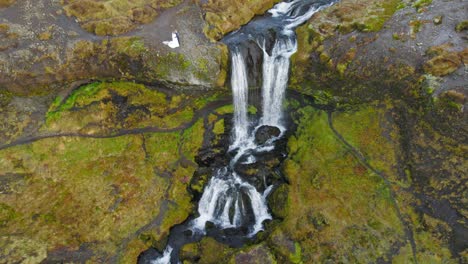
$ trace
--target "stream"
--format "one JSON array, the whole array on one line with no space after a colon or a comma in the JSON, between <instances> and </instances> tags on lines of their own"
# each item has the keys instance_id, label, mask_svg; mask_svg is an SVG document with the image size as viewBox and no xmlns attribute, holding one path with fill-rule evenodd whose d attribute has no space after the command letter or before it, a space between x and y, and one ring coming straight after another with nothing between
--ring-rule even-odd
<instances>
[{"instance_id":1,"label":"stream","mask_svg":"<svg viewBox=\"0 0 468 264\"><path fill-rule=\"evenodd\" d=\"M254 184L244 172L242 168L254 164L267 154L275 151L287 130L283 110L283 103L287 86L290 67L290 57L297 51L295 28L308 20L313 14L333 4L335 0L295 0L277 4L263 16L255 18L248 24L226 36L222 41L229 47L231 59L231 84L234 108L233 123L231 134L231 142L227 153L230 158L228 164L217 168L206 186L198 204L198 213L183 223L172 228L168 239L167 246L162 254L151 248L140 255L138 262L156 264L179 263L179 251L186 244L199 241L205 236L212 236L219 241L238 248L251 239L264 228L264 221L272 219L267 202L267 197L276 183L263 174L261 184ZM260 113L256 115L249 114L250 105L256 105ZM259 140L259 135L267 135L265 140ZM257 87L261 89L251 89Z\"/></svg>"}]
</instances>

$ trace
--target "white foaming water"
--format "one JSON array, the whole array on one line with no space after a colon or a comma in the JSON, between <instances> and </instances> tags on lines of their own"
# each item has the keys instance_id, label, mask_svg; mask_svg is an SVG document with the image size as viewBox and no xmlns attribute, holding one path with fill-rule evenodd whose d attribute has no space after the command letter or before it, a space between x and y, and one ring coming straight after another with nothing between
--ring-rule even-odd
<instances>
[{"instance_id":1,"label":"white foaming water","mask_svg":"<svg viewBox=\"0 0 468 264\"><path fill-rule=\"evenodd\" d=\"M290 62L290 57L297 51L297 44L294 37L287 36L284 38L277 39L274 45L270 56L267 51L264 42L261 47L263 51L263 76L262 95L263 103L262 107L263 111L263 116L260 123L263 125L275 126L281 128L283 127L281 123L283 112L282 110L284 97L287 86Z\"/></svg>"},{"instance_id":2,"label":"white foaming water","mask_svg":"<svg viewBox=\"0 0 468 264\"><path fill-rule=\"evenodd\" d=\"M242 56L239 51L231 51L232 57L232 68L231 83L233 95L234 113L234 142L231 146L237 147L243 142L247 141L249 135L248 104L248 83L247 78L246 65Z\"/></svg>"},{"instance_id":3,"label":"white foaming water","mask_svg":"<svg viewBox=\"0 0 468 264\"><path fill-rule=\"evenodd\" d=\"M245 225L246 220L246 207L250 205L254 215L255 222L248 234L254 235L263 229L262 224L266 219L271 219L266 202L266 196L259 193L255 187L244 181L235 173L229 173L225 168L218 171L216 175L211 179L208 185L205 189L199 204L198 212L201 215L193 221L192 226L193 230L204 233L205 226L206 222L210 221L218 227L223 229L228 228L237 228ZM249 205L244 204L246 199L243 199L243 195L248 197ZM265 191L266 195L269 191Z\"/></svg>"},{"instance_id":4,"label":"white foaming water","mask_svg":"<svg viewBox=\"0 0 468 264\"><path fill-rule=\"evenodd\" d=\"M155 260L151 261L151 264L166 264L170 263L171 255L173 248L169 246L164 250L163 256Z\"/></svg>"}]
</instances>

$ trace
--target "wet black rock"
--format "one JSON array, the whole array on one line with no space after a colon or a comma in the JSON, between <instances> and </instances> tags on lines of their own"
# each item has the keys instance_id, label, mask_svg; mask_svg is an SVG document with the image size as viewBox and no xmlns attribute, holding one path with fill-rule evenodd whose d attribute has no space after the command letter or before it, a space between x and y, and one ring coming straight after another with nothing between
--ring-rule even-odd
<instances>
[{"instance_id":1,"label":"wet black rock","mask_svg":"<svg viewBox=\"0 0 468 264\"><path fill-rule=\"evenodd\" d=\"M150 264L156 259L162 256L162 254L156 250L157 249L151 247L147 250L141 253L138 257L137 263L140 264Z\"/></svg>"},{"instance_id":2,"label":"wet black rock","mask_svg":"<svg viewBox=\"0 0 468 264\"><path fill-rule=\"evenodd\" d=\"M266 125L258 128L255 134L255 143L260 145L264 144L269 140L279 136L281 133L280 129L276 127L272 126L266 126Z\"/></svg>"}]
</instances>

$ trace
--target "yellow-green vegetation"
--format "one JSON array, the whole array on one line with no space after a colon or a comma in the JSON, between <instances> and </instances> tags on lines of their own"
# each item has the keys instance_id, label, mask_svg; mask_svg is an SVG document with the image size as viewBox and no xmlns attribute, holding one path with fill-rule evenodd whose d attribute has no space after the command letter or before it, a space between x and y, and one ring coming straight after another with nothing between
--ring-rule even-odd
<instances>
[{"instance_id":1,"label":"yellow-green vegetation","mask_svg":"<svg viewBox=\"0 0 468 264\"><path fill-rule=\"evenodd\" d=\"M427 21L415 20L411 20L409 24L410 26L410 35L412 39L416 38L416 34L420 32L423 25L423 24L429 22Z\"/></svg>"},{"instance_id":2,"label":"yellow-green vegetation","mask_svg":"<svg viewBox=\"0 0 468 264\"><path fill-rule=\"evenodd\" d=\"M15 0L0 0L0 8L8 7L9 6L15 2L17 1Z\"/></svg>"},{"instance_id":3,"label":"yellow-green vegetation","mask_svg":"<svg viewBox=\"0 0 468 264\"><path fill-rule=\"evenodd\" d=\"M413 208L415 199L405 188L411 183L410 179L400 179L396 156L399 152L399 132L388 113L391 106L387 102L360 107L350 111L333 113L333 125L340 135L362 155L371 167L359 160L337 137L331 129L328 123L327 113L306 106L296 111L295 119L299 126L294 136L288 141L289 157L285 162L284 171L289 183L288 198L285 203L287 213L284 219L269 236L268 244L275 254L276 258L283 263L321 263L334 262L373 263L378 259L395 263L409 263L413 261L413 252L405 230L409 228L413 232L417 250L416 255L420 263L454 263L446 240L440 236L451 230L446 223L422 214L423 221ZM396 204L387 184L383 181L382 176L389 180L396 199ZM446 229L440 233L434 230L436 226ZM399 206L403 219L397 213L395 205ZM381 172L379 177L371 168Z\"/></svg>"},{"instance_id":4,"label":"yellow-green vegetation","mask_svg":"<svg viewBox=\"0 0 468 264\"><path fill-rule=\"evenodd\" d=\"M361 108L357 111L349 111L334 115L333 122L335 128L340 131L345 140L358 149L363 156L367 158L371 166L384 174L388 180L396 183L399 181L397 167L398 167L397 158L399 147L399 134L398 127L393 123L386 120L389 118L388 111L392 105L388 104L382 103L379 105L371 105ZM411 182L399 182L397 183L407 187ZM384 128L389 132L385 133L382 128Z\"/></svg>"},{"instance_id":5,"label":"yellow-green vegetation","mask_svg":"<svg viewBox=\"0 0 468 264\"><path fill-rule=\"evenodd\" d=\"M468 20L465 20L457 24L455 29L457 32L461 32L468 29Z\"/></svg>"},{"instance_id":6,"label":"yellow-green vegetation","mask_svg":"<svg viewBox=\"0 0 468 264\"><path fill-rule=\"evenodd\" d=\"M187 186L197 166L194 159L203 140L204 129L202 120L190 127L180 132L162 133L150 133L109 138L95 139L75 137L63 137L40 140L30 144L10 148L0 151L0 246L0 258L9 262L39 262L46 258L47 253L61 250L76 251L83 245L92 243L93 256L90 262L108 260L115 255L133 263L140 252L168 235L169 228L185 220L193 208ZM94 83L76 91L61 105L58 100L50 107L58 112L48 118L56 119L65 118L67 110L95 103L98 98L107 98L110 89L124 93L130 102L145 104L151 100L161 106L181 103L166 99L165 95L154 91L146 91L139 85L128 83ZM138 230L151 222L153 227L140 234ZM202 105L206 99L200 99L190 102L197 106Z\"/></svg>"},{"instance_id":7,"label":"yellow-green vegetation","mask_svg":"<svg viewBox=\"0 0 468 264\"><path fill-rule=\"evenodd\" d=\"M326 113L317 111L309 106L300 110L300 118L298 130L295 136L291 137L288 144L290 157L285 164L285 172L290 183L287 216L281 226L284 233L291 239L298 242L301 250L302 259L303 263L324 262L328 261L337 262L343 261L358 262L375 262L377 258L384 257L391 248L393 244L405 241L403 227L393 207L388 188L380 178L360 163L338 140L328 126ZM297 253L285 257L295 256Z\"/></svg>"},{"instance_id":8,"label":"yellow-green vegetation","mask_svg":"<svg viewBox=\"0 0 468 264\"><path fill-rule=\"evenodd\" d=\"M460 52L451 51L452 46L449 42L438 46L434 46L428 49L426 52L432 58L427 61L423 66L425 72L432 75L437 76L444 76L450 74L454 72L461 66L462 66L467 59L468 49L466 49Z\"/></svg>"},{"instance_id":9,"label":"yellow-green vegetation","mask_svg":"<svg viewBox=\"0 0 468 264\"><path fill-rule=\"evenodd\" d=\"M210 237L205 237L199 242L186 245L181 249L182 255L181 253L182 260L189 261L186 263L191 263L196 260L195 264L196 263L203 264L210 264L227 263L230 258L235 251L235 249L229 247L221 243Z\"/></svg>"},{"instance_id":10,"label":"yellow-green vegetation","mask_svg":"<svg viewBox=\"0 0 468 264\"><path fill-rule=\"evenodd\" d=\"M416 0L418 1L414 2L412 6L418 10L419 12L422 8L426 7L432 3L432 0Z\"/></svg>"},{"instance_id":11,"label":"yellow-green vegetation","mask_svg":"<svg viewBox=\"0 0 468 264\"><path fill-rule=\"evenodd\" d=\"M202 5L202 7L205 12L205 19L207 24L204 29L205 34L211 39L218 40L222 38L225 34L237 29L251 20L256 15L262 14L272 7L276 3L280 0L243 0L239 1L219 0L209 0L208 2Z\"/></svg>"},{"instance_id":12,"label":"yellow-green vegetation","mask_svg":"<svg viewBox=\"0 0 468 264\"><path fill-rule=\"evenodd\" d=\"M18 45L18 41L17 40L18 36L16 33L12 33L10 30L10 26L7 24L0 24L0 52L17 46Z\"/></svg>"},{"instance_id":13,"label":"yellow-green vegetation","mask_svg":"<svg viewBox=\"0 0 468 264\"><path fill-rule=\"evenodd\" d=\"M133 1L111 0L100 1L94 0L65 0L63 2L65 11L68 16L74 16L84 29L97 35L118 35L129 31L138 25L151 22L162 10L181 4L182 0L141 0Z\"/></svg>"},{"instance_id":14,"label":"yellow-green vegetation","mask_svg":"<svg viewBox=\"0 0 468 264\"><path fill-rule=\"evenodd\" d=\"M155 127L159 129L173 129L181 126L191 121L194 116L194 111L202 108L209 102L216 99L216 95L209 97L192 96L184 94L169 96L155 89L148 88L143 85L130 82L95 82L78 88L65 98L57 97L49 108L46 123L42 130L50 132L73 132L85 134L95 134L112 133L122 129L132 129L146 127Z\"/></svg>"},{"instance_id":15,"label":"yellow-green vegetation","mask_svg":"<svg viewBox=\"0 0 468 264\"><path fill-rule=\"evenodd\" d=\"M191 65L191 62L187 59L186 59L184 55L180 53L171 52L166 55L162 55L158 56L158 60L155 68L155 72L158 77L162 79L167 78L168 75L175 71L187 71ZM203 72L202 70L199 72ZM206 69L206 63L205 66Z\"/></svg>"}]
</instances>

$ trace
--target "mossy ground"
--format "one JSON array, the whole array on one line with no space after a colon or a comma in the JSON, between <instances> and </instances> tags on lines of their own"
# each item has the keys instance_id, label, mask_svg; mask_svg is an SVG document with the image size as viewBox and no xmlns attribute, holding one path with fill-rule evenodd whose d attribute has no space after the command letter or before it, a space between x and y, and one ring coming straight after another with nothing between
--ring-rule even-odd
<instances>
[{"instance_id":1,"label":"mossy ground","mask_svg":"<svg viewBox=\"0 0 468 264\"><path fill-rule=\"evenodd\" d=\"M191 121L194 117L194 111L201 109L209 102L217 99L217 93L212 93L202 97L196 95L180 94L169 95L154 89L148 89L144 85L127 82L96 82L81 87L73 91L65 98L58 96L51 105L46 115L46 124L42 130L49 132L77 132L87 134L111 133L123 129L134 129L148 127L156 127L161 130L177 128Z\"/></svg>"},{"instance_id":2,"label":"mossy ground","mask_svg":"<svg viewBox=\"0 0 468 264\"><path fill-rule=\"evenodd\" d=\"M168 235L170 227L185 220L194 209L187 186L197 166L194 160L203 141L204 127L201 120L179 131L155 133L143 133L107 138L58 137L39 140L32 143L0 150L0 242L1 246L0 257L9 262L39 262L47 258L53 261L53 256L65 251L71 259L75 252L82 252L82 259L72 260L98 262L119 260L134 262L139 253ZM177 107L190 109L190 120L193 116L193 110L200 108L216 97L200 97L170 96L134 83L115 82L111 83L93 83L77 89L64 99L58 98L51 104L46 127L54 127L77 133L82 127L91 124L105 124L104 119L94 119L90 116L106 115L115 116L115 107L104 106L112 91L121 96L132 106L147 106L152 115L161 115L155 125L172 124L177 125L187 120L169 121L172 117L164 111L173 110L177 116ZM86 248L92 251L91 256L84 253ZM100 131L105 136L106 129ZM95 109L94 104L102 106Z\"/></svg>"},{"instance_id":3,"label":"mossy ground","mask_svg":"<svg viewBox=\"0 0 468 264\"><path fill-rule=\"evenodd\" d=\"M309 107L300 110L300 118L298 130L295 136L291 138L289 144L290 156L285 165L285 172L290 182L289 199L289 211L281 228L290 239L299 242L302 249L302 259L304 263L329 261L336 262L346 261L355 262L375 262L379 258L383 258L391 249L393 245L404 241L403 225L399 220L390 197L388 188L380 178L360 163L338 140L328 126L326 112L319 112ZM357 128L350 129L363 137L367 134ZM347 127L354 123L348 118L344 118ZM384 153L392 151L381 145ZM369 114L363 113L367 117L373 118Z\"/></svg>"},{"instance_id":4,"label":"mossy ground","mask_svg":"<svg viewBox=\"0 0 468 264\"><path fill-rule=\"evenodd\" d=\"M84 29L97 35L118 35L129 31L138 25L151 22L157 16L160 11L180 4L182 0L172 0L168 1L152 0L124 1L118 0L96 1L89 0L81 1L68 0L63 2L65 10L68 16L74 16Z\"/></svg>"}]
</instances>

